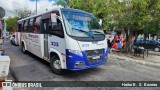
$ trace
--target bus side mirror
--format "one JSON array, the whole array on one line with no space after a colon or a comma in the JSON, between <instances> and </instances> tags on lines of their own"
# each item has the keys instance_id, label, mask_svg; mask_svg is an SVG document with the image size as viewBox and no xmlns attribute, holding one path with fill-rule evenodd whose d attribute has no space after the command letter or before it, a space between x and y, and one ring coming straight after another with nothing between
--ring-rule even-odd
<instances>
[{"instance_id":1,"label":"bus side mirror","mask_svg":"<svg viewBox=\"0 0 160 90\"><path fill-rule=\"evenodd\" d=\"M102 19L101 20L100 18L99 23L102 27Z\"/></svg>"}]
</instances>

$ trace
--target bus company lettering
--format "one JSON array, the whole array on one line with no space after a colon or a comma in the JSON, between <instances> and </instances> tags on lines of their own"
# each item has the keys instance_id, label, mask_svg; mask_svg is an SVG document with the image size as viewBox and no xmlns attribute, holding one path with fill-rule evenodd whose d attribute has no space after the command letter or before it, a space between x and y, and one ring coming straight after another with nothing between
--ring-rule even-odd
<instances>
[{"instance_id":1,"label":"bus company lettering","mask_svg":"<svg viewBox=\"0 0 160 90\"><path fill-rule=\"evenodd\" d=\"M80 16L74 15L73 14L73 19L77 20L90 21L91 21L91 18L87 17Z\"/></svg>"},{"instance_id":2,"label":"bus company lettering","mask_svg":"<svg viewBox=\"0 0 160 90\"><path fill-rule=\"evenodd\" d=\"M23 34L22 37L24 39L28 39L28 36L25 34Z\"/></svg>"},{"instance_id":3,"label":"bus company lettering","mask_svg":"<svg viewBox=\"0 0 160 90\"><path fill-rule=\"evenodd\" d=\"M38 35L28 34L28 36L30 39L31 40L34 42L38 43L39 39L38 38L39 36Z\"/></svg>"},{"instance_id":4,"label":"bus company lettering","mask_svg":"<svg viewBox=\"0 0 160 90\"><path fill-rule=\"evenodd\" d=\"M38 38L38 35L27 34L29 35L27 36L34 38Z\"/></svg>"}]
</instances>

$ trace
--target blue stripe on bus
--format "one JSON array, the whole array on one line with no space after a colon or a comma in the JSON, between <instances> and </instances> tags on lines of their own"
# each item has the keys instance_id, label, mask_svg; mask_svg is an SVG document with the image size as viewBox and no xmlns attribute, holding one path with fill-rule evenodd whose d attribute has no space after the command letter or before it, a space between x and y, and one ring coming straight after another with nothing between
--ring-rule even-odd
<instances>
[{"instance_id":1,"label":"blue stripe on bus","mask_svg":"<svg viewBox=\"0 0 160 90\"><path fill-rule=\"evenodd\" d=\"M69 70L81 70L90 68L94 68L94 67L102 65L107 63L107 60L108 58L105 60L105 57L108 57L108 52L107 49L104 49L104 50L101 62L100 62L93 64L89 64L88 61L85 51L82 51L83 56L80 56L73 53L69 52L69 50L66 50L66 54L67 68ZM76 62L83 62L87 65L84 67L75 67ZM71 56L73 57L68 57Z\"/></svg>"}]
</instances>

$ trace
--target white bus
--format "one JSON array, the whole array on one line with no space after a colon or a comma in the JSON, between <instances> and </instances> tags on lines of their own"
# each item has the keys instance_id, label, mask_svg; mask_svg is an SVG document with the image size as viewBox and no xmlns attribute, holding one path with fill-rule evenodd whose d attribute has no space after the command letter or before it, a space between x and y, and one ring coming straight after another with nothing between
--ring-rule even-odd
<instances>
[{"instance_id":1,"label":"white bus","mask_svg":"<svg viewBox=\"0 0 160 90\"><path fill-rule=\"evenodd\" d=\"M28 51L41 58L49 62L52 69L54 73L59 74L64 74L66 70L81 70L94 67L105 64L107 62L108 54L107 46L107 42L105 38L105 33L104 35L103 31L96 18L91 14L81 10L64 8L58 8L51 11L41 14L22 19L18 21L18 42L21 47L23 52L26 53L26 51Z\"/></svg>"}]
</instances>

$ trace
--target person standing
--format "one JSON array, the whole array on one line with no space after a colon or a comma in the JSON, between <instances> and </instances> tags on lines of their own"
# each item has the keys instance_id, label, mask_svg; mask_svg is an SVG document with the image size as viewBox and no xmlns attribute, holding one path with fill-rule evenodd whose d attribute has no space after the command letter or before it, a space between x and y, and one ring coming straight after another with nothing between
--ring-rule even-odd
<instances>
[{"instance_id":1,"label":"person standing","mask_svg":"<svg viewBox=\"0 0 160 90\"><path fill-rule=\"evenodd\" d=\"M118 46L118 50L122 50L122 45L120 41L117 42Z\"/></svg>"},{"instance_id":2,"label":"person standing","mask_svg":"<svg viewBox=\"0 0 160 90\"><path fill-rule=\"evenodd\" d=\"M112 47L112 43L111 43L110 39L107 39L108 48L111 48Z\"/></svg>"},{"instance_id":3,"label":"person standing","mask_svg":"<svg viewBox=\"0 0 160 90\"><path fill-rule=\"evenodd\" d=\"M0 39L2 36L2 29L0 27Z\"/></svg>"}]
</instances>

